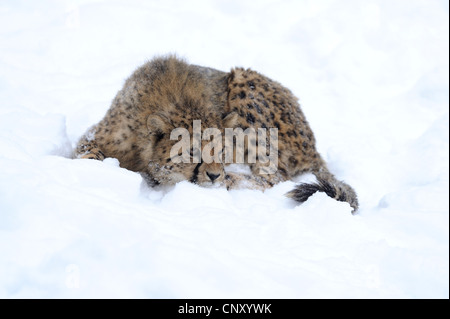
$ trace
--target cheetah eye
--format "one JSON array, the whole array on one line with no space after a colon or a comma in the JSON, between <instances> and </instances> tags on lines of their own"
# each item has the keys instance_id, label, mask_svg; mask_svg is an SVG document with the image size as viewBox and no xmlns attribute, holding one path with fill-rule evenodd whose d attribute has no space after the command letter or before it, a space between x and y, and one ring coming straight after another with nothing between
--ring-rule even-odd
<instances>
[{"instance_id":1,"label":"cheetah eye","mask_svg":"<svg viewBox=\"0 0 450 319\"><path fill-rule=\"evenodd\" d=\"M159 142L164 138L165 134L161 132L157 132L155 135L156 139L155 140L155 144Z\"/></svg>"},{"instance_id":2,"label":"cheetah eye","mask_svg":"<svg viewBox=\"0 0 450 319\"><path fill-rule=\"evenodd\" d=\"M202 155L201 150L197 149L194 149L193 146L190 150L190 159L194 161L192 162L199 163L197 162L199 159L201 163L202 159Z\"/></svg>"},{"instance_id":3,"label":"cheetah eye","mask_svg":"<svg viewBox=\"0 0 450 319\"><path fill-rule=\"evenodd\" d=\"M190 151L190 153L189 153L191 157L191 158L198 154L198 150L194 150L194 148L195 147L191 146Z\"/></svg>"}]
</instances>

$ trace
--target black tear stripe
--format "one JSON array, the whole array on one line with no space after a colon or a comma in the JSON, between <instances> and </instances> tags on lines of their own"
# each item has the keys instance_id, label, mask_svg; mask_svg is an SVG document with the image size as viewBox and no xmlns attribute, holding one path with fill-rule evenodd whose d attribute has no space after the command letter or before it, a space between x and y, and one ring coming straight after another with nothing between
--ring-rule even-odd
<instances>
[{"instance_id":1,"label":"black tear stripe","mask_svg":"<svg viewBox=\"0 0 450 319\"><path fill-rule=\"evenodd\" d=\"M199 167L200 167L202 163L198 163L195 168L193 172L193 176L191 177L190 182L196 184L198 180Z\"/></svg>"},{"instance_id":2,"label":"black tear stripe","mask_svg":"<svg viewBox=\"0 0 450 319\"><path fill-rule=\"evenodd\" d=\"M161 132L157 132L155 135L155 140L154 144L155 146L164 138L165 134Z\"/></svg>"}]
</instances>

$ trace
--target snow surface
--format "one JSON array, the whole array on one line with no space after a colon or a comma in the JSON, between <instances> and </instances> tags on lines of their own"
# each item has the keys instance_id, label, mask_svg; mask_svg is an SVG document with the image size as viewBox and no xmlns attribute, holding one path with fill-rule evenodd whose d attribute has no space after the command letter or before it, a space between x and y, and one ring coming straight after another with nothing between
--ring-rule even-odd
<instances>
[{"instance_id":1,"label":"snow surface","mask_svg":"<svg viewBox=\"0 0 450 319\"><path fill-rule=\"evenodd\" d=\"M449 298L449 6L446 0L377 1L373 0L236 1L0 1L0 298L103 298ZM135 68L155 55L174 52L194 63L225 70L233 66L252 67L289 87L298 97L318 140L318 147L333 172L358 190L361 206L359 214L352 217L350 206L318 193L300 207L282 195L295 185L288 181L267 191L206 189L182 181L173 188L148 189L139 174L120 168L117 160L71 160L72 147L85 131L103 117L117 91Z\"/></svg>"}]
</instances>

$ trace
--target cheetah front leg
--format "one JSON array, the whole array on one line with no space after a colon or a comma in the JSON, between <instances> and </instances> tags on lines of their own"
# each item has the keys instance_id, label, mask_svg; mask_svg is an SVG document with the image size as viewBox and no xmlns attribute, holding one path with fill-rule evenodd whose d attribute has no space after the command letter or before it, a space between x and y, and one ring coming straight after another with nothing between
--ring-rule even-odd
<instances>
[{"instance_id":1,"label":"cheetah front leg","mask_svg":"<svg viewBox=\"0 0 450 319\"><path fill-rule=\"evenodd\" d=\"M260 170L259 165L249 165L252 172L251 174L243 173L227 172L225 180L225 184L228 190L233 189L247 188L260 190L264 190L273 187L274 185L287 180L285 176L279 171L269 174L264 174L265 170Z\"/></svg>"},{"instance_id":2,"label":"cheetah front leg","mask_svg":"<svg viewBox=\"0 0 450 319\"><path fill-rule=\"evenodd\" d=\"M288 180L288 178L286 174L286 170L281 167L276 166L276 167L271 164L265 163L261 163L257 162L259 163L250 164L250 168L254 176L256 176L265 180L272 186L281 182Z\"/></svg>"},{"instance_id":3,"label":"cheetah front leg","mask_svg":"<svg viewBox=\"0 0 450 319\"><path fill-rule=\"evenodd\" d=\"M243 164L250 168L250 172L238 173L231 171L227 171L225 182L227 189L232 189L247 188L260 190L264 190L273 187L274 185L287 180L288 178L286 175L286 170L275 165L272 162L268 163L264 163L259 162L255 163L251 163Z\"/></svg>"},{"instance_id":4,"label":"cheetah front leg","mask_svg":"<svg viewBox=\"0 0 450 319\"><path fill-rule=\"evenodd\" d=\"M225 177L224 183L228 190L237 189L243 189L243 188L247 189L264 190L273 186L270 182L263 177L250 174L228 172Z\"/></svg>"},{"instance_id":5,"label":"cheetah front leg","mask_svg":"<svg viewBox=\"0 0 450 319\"><path fill-rule=\"evenodd\" d=\"M106 156L104 154L99 147L97 143L94 138L92 133L87 133L80 139L77 145L77 147L75 151L75 158L89 159L104 160Z\"/></svg>"}]
</instances>

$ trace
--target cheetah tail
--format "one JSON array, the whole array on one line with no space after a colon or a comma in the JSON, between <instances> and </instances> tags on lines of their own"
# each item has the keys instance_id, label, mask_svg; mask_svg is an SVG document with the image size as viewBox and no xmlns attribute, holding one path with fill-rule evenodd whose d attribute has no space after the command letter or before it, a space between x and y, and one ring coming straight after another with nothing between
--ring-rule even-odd
<instances>
[{"instance_id":1,"label":"cheetah tail","mask_svg":"<svg viewBox=\"0 0 450 319\"><path fill-rule=\"evenodd\" d=\"M358 209L359 205L357 195L353 188L347 184L343 182L336 179L330 172L322 173L314 173L317 179L317 183L302 183L298 185L291 191L286 194L286 196L291 198L298 202L302 203L306 201L309 197L318 191L326 193L329 196L339 201L348 202L353 209L352 213L354 214Z\"/></svg>"}]
</instances>

